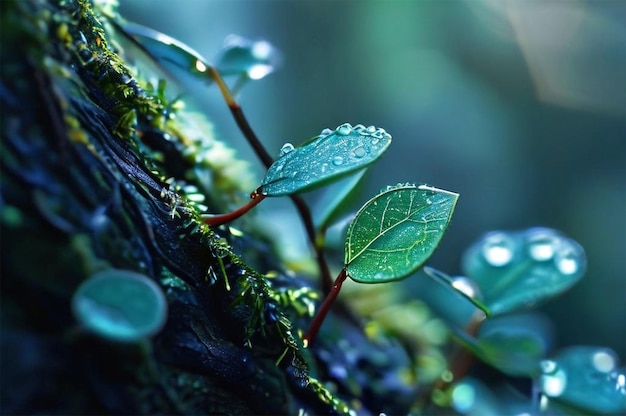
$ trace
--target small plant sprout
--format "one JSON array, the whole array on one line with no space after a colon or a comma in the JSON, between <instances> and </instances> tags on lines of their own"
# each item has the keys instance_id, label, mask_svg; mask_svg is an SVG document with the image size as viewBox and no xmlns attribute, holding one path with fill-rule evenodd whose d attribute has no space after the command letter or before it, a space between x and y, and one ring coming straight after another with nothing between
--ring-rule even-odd
<instances>
[{"instance_id":1,"label":"small plant sprout","mask_svg":"<svg viewBox=\"0 0 626 416\"><path fill-rule=\"evenodd\" d=\"M250 202L237 210L227 214L205 217L205 223L212 225L220 225L233 220L244 214L259 203L266 197L283 196L295 194L311 190L342 178L356 171L364 169L376 161L385 151L391 143L391 136L382 129L371 126L367 127L360 125L353 126L345 122L334 130L326 129L319 135L309 140L299 147L294 147L290 142L282 146L278 159L269 168L260 186L252 193Z\"/></svg>"},{"instance_id":2,"label":"small plant sprout","mask_svg":"<svg viewBox=\"0 0 626 416\"><path fill-rule=\"evenodd\" d=\"M244 84L250 80L258 80L274 72L279 65L282 59L280 52L270 43L264 40L252 41L237 35L231 34L225 39L222 51L216 60L216 67L222 76L236 75L237 79L235 84L231 89L232 95L237 95Z\"/></svg>"},{"instance_id":3,"label":"small plant sprout","mask_svg":"<svg viewBox=\"0 0 626 416\"><path fill-rule=\"evenodd\" d=\"M103 338L119 342L136 342L156 334L163 326L167 318L167 302L161 288L152 280L146 276L138 273L126 270L111 269L94 274L82 283L75 292L72 299L72 310L77 320L87 330Z\"/></svg>"},{"instance_id":4,"label":"small plant sprout","mask_svg":"<svg viewBox=\"0 0 626 416\"><path fill-rule=\"evenodd\" d=\"M253 192L249 204L229 214L207 218L207 223L214 225L230 221L244 214L263 200L267 196L289 195L302 219L309 241L315 251L324 290L330 291L331 280L321 246L316 243L317 235L310 210L298 193L337 179L364 168L375 161L388 148L391 138L384 130L373 127L342 125L334 131L327 129L307 143L296 149L290 144L284 145L276 164L256 135L235 98L221 76L218 67L210 65L200 54L185 44L155 30L132 23L118 24L113 20L114 24L122 34L157 62L166 62L186 71L201 79L216 83L238 127L268 172L260 188ZM247 79L260 79L273 71L280 60L277 52L267 41L251 42L240 39L230 40L225 43L225 49L217 61L224 71L240 75L240 79L234 88L238 91ZM324 158L324 151L333 152L332 158ZM294 176L290 179L285 176L286 171ZM297 151L286 157L292 149Z\"/></svg>"},{"instance_id":5,"label":"small plant sprout","mask_svg":"<svg viewBox=\"0 0 626 416\"><path fill-rule=\"evenodd\" d=\"M344 266L335 281L333 287L314 318L304 339L306 346L313 342L343 283L347 277L359 283L384 283L404 279L419 269L432 254L443 236L449 224L458 198L458 194L425 185L401 184L386 189L370 200L359 210L349 226L345 243Z\"/></svg>"}]
</instances>

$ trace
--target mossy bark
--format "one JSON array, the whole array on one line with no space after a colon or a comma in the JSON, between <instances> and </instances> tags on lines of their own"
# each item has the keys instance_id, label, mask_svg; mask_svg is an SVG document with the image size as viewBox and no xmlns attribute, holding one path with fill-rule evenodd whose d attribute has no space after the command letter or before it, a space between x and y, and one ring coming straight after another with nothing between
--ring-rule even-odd
<instances>
[{"instance_id":1,"label":"mossy bark","mask_svg":"<svg viewBox=\"0 0 626 416\"><path fill-rule=\"evenodd\" d=\"M346 367L351 378L335 376L340 396L356 397L361 410L406 412L414 387L397 385L399 390L368 380L407 364L401 349L371 345L352 321L336 317L331 330L337 335L320 340L312 351L304 349L296 328L305 328L321 295L303 280L287 276L270 246L259 236L231 232L229 227L210 228L201 221L200 211L219 212L245 194L249 173L224 144L210 137L210 129L198 129L197 117L183 112L165 97L164 84L152 85L133 72L110 20L120 18L102 2L98 8L83 0L1 2L1 80L0 217L1 223L2 413L91 414L95 413L246 414L348 413L349 407L310 375L327 377L334 363ZM80 329L71 310L71 297L79 284L98 271L116 268L139 272L159 283L169 304L168 322L157 336L132 344L116 344ZM270 280L261 274L276 270L278 275Z\"/></svg>"},{"instance_id":2,"label":"mossy bark","mask_svg":"<svg viewBox=\"0 0 626 416\"><path fill-rule=\"evenodd\" d=\"M89 3L80 1L2 2L2 300L2 413L52 413L75 414L103 413L272 414L297 412L295 394L306 382L306 370L291 330L291 323L279 311L268 317L266 308L280 309L261 276L237 258L229 247L234 237L225 229L217 234L199 221L198 209L181 190L179 184L202 186L192 172L194 166L180 154L182 138L172 139L175 125L169 123L168 104L136 79L112 45L102 15L98 15ZM134 270L154 279L165 291L170 308L166 326L155 338L134 344L114 344L82 331L70 311L70 299L78 284L96 271L111 268ZM239 236L237 244L246 250L253 238ZM213 166L205 165L206 171L218 178ZM167 179L187 173L178 183ZM220 193L219 184L212 184L214 194ZM286 349L289 354L276 365ZM270 264L271 250L265 246Z\"/></svg>"}]
</instances>

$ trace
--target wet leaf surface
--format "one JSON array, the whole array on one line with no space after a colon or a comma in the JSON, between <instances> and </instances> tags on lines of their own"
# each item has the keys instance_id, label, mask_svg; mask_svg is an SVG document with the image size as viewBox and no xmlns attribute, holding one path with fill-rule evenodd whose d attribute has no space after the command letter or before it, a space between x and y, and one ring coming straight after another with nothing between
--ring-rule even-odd
<instances>
[{"instance_id":1,"label":"wet leaf surface","mask_svg":"<svg viewBox=\"0 0 626 416\"><path fill-rule=\"evenodd\" d=\"M618 359L616 353L610 349L590 346L577 346L563 349L552 359L541 361L542 374L538 379L538 383L543 394L558 401L583 409L587 412L607 414L623 414L626 410L626 369L618 367Z\"/></svg>"},{"instance_id":2,"label":"wet leaf surface","mask_svg":"<svg viewBox=\"0 0 626 416\"><path fill-rule=\"evenodd\" d=\"M326 129L318 136L297 147L287 143L282 147L278 158L270 167L257 192L269 196L283 196L307 191L344 177L349 174L364 168L376 161L386 150L391 142L391 136L382 129L360 125L352 126L346 123L333 130Z\"/></svg>"},{"instance_id":3,"label":"wet leaf surface","mask_svg":"<svg viewBox=\"0 0 626 416\"><path fill-rule=\"evenodd\" d=\"M345 264L348 275L355 281L363 283L380 283L402 279L416 271L431 256L447 229L459 194L423 185L419 186L408 184L391 187L367 202L356 215L348 230L345 247Z\"/></svg>"},{"instance_id":4,"label":"wet leaf surface","mask_svg":"<svg viewBox=\"0 0 626 416\"><path fill-rule=\"evenodd\" d=\"M554 230L546 228L532 228L524 231L496 231L488 234L474 244L465 252L462 263L464 273L478 285L482 294L484 303L492 314L497 315L529 307L560 294L576 283L584 274L587 262L585 252L579 244Z\"/></svg>"}]
</instances>

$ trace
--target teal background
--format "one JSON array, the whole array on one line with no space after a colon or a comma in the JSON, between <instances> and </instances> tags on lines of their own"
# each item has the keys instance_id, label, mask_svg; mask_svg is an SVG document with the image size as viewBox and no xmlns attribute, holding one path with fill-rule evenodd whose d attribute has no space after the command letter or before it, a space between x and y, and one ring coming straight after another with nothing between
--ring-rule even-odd
<instances>
[{"instance_id":1,"label":"teal background","mask_svg":"<svg viewBox=\"0 0 626 416\"><path fill-rule=\"evenodd\" d=\"M558 345L584 344L611 347L626 359L626 222L626 147L626 4L623 0L502 2L493 0L473 1L155 1L121 0L121 15L175 37L212 59L220 49L224 38L230 33L270 41L283 52L283 67L274 75L246 86L240 101L252 125L269 149L277 151L286 140L296 143L345 122L384 127L395 139L390 149L369 175L367 188L355 208L386 185L409 181L424 183L461 193L451 227L430 265L453 275L459 273L461 252L484 232L542 226L560 229L585 247L589 260L587 276L570 291L541 308L556 324ZM216 90L198 85L188 93L214 122L217 135L238 149L242 157L250 160L260 180L263 169L247 147Z\"/></svg>"}]
</instances>

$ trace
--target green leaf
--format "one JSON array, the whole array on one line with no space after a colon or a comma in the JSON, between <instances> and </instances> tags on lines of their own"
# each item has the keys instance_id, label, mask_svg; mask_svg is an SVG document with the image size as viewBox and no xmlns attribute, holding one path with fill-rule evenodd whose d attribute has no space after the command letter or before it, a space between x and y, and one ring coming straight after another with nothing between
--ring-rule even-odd
<instances>
[{"instance_id":1,"label":"green leaf","mask_svg":"<svg viewBox=\"0 0 626 416\"><path fill-rule=\"evenodd\" d=\"M183 43L167 35L147 27L132 23L125 23L123 26L124 33L136 41L146 53L159 62L166 62L183 69L206 80L211 78L211 74L207 70L209 66L206 59L199 53Z\"/></svg>"},{"instance_id":2,"label":"green leaf","mask_svg":"<svg viewBox=\"0 0 626 416\"><path fill-rule=\"evenodd\" d=\"M340 180L325 188L322 196L315 203L313 211L315 227L319 230L324 230L328 228L330 224L338 220L338 218L346 212L346 207L359 187L357 186L361 181L366 171L364 169Z\"/></svg>"},{"instance_id":3,"label":"green leaf","mask_svg":"<svg viewBox=\"0 0 626 416\"><path fill-rule=\"evenodd\" d=\"M120 342L134 342L153 335L159 331L165 323L167 316L167 302L161 288L147 276L127 270L110 269L95 274L81 284L77 289L72 298L72 310L77 320L88 330L101 337Z\"/></svg>"},{"instance_id":4,"label":"green leaf","mask_svg":"<svg viewBox=\"0 0 626 416\"><path fill-rule=\"evenodd\" d=\"M586 268L586 259L585 252L579 244L554 230L546 228L532 228L527 230L510 232L504 231L491 232L472 245L464 254L462 264L463 272L480 287L484 303L493 315L503 314L533 306L565 291L582 278Z\"/></svg>"},{"instance_id":5,"label":"green leaf","mask_svg":"<svg viewBox=\"0 0 626 416\"><path fill-rule=\"evenodd\" d=\"M282 148L278 159L270 166L262 183L257 192L269 196L283 196L311 190L332 181L337 180L351 173L369 166L381 156L389 146L391 142L391 136L382 129L373 126L367 127L360 125L352 126L346 123L333 130L325 129L322 133L296 148L288 142Z\"/></svg>"},{"instance_id":6,"label":"green leaf","mask_svg":"<svg viewBox=\"0 0 626 416\"><path fill-rule=\"evenodd\" d=\"M561 350L555 357L541 362L542 375L538 379L538 384L544 395L551 400L555 400L584 410L583 414L624 414L626 410L626 370L618 367L618 356L612 349L587 346L574 346Z\"/></svg>"},{"instance_id":7,"label":"green leaf","mask_svg":"<svg viewBox=\"0 0 626 416\"><path fill-rule=\"evenodd\" d=\"M424 269L425 274L455 293L473 304L473 306L483 311L487 317L492 313L482 301L483 296L477 284L472 280L463 276L459 276L451 277L440 271L426 266ZM450 304L446 304L444 308L451 308Z\"/></svg>"},{"instance_id":8,"label":"green leaf","mask_svg":"<svg viewBox=\"0 0 626 416\"><path fill-rule=\"evenodd\" d=\"M229 35L225 40L223 49L216 61L215 66L222 76L233 75L239 75L254 80L260 79L275 71L281 60L280 54L276 48L267 41L252 41L237 35Z\"/></svg>"},{"instance_id":9,"label":"green leaf","mask_svg":"<svg viewBox=\"0 0 626 416\"><path fill-rule=\"evenodd\" d=\"M423 185L418 186L407 184L390 187L366 203L357 213L348 230L345 247L345 265L347 273L354 281L365 283L380 283L402 279L416 271L431 256L447 229L459 194Z\"/></svg>"},{"instance_id":10,"label":"green leaf","mask_svg":"<svg viewBox=\"0 0 626 416\"><path fill-rule=\"evenodd\" d=\"M528 313L526 314L513 314L486 320L481 326L477 338L465 337L460 337L469 349L482 360L506 374L513 376L525 376L529 377L536 376L540 371L540 361L545 358L548 351L552 345L552 328L549 321L543 315Z\"/></svg>"}]
</instances>

